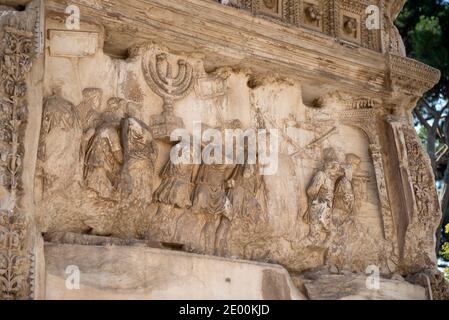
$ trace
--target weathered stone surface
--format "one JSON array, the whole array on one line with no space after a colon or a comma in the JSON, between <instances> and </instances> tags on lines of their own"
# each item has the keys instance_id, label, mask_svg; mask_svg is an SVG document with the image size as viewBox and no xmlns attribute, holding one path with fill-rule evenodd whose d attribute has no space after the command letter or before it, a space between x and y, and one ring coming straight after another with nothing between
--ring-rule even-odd
<instances>
[{"instance_id":1,"label":"weathered stone surface","mask_svg":"<svg viewBox=\"0 0 449 320\"><path fill-rule=\"evenodd\" d=\"M46 267L46 299L189 299L198 300L221 299L305 299L294 286L287 271L280 266L227 259L140 247L112 246L90 246L55 244L47 243L45 247ZM69 290L66 286L66 268L71 265L78 266L80 273L80 290Z\"/></svg>"},{"instance_id":2,"label":"weathered stone surface","mask_svg":"<svg viewBox=\"0 0 449 320\"><path fill-rule=\"evenodd\" d=\"M436 268L434 235L441 216L430 163L414 130L410 112L419 97L439 80L439 71L406 57L401 38L393 23L403 4L402 0L378 1L382 29L368 30L363 20L368 0L330 0L228 1L226 6L214 0L119 0L71 1L71 10L63 0L34 0L22 12L20 7L0 7L0 223L0 298L17 299L64 296L62 268L67 261L54 254L67 247L67 259L75 259L87 272L91 291L83 290L76 298L93 298L96 293L113 298L114 286L123 289L117 277L129 278L128 297L189 297L189 289L175 290L166 270L158 270L162 283L147 275L113 269L116 261L130 257L137 270L147 270L152 264L149 258L140 264L132 259L141 250L153 255L146 246L278 264L297 274L318 267L330 267L333 274L313 283L299 282L298 286L316 296L340 298L329 283L344 281L340 274L363 273L374 264L384 276L426 274L436 298L445 298L444 279L430 272ZM227 129L271 131L278 144L275 173L262 176L268 165L261 163L175 163L169 159L175 141L170 141L171 133L183 127L191 138L215 129L221 134ZM249 291L233 283L226 297L295 298L290 281L275 269L259 270L255 273ZM363 291L361 278L350 278L345 297L386 298L419 298L422 291L399 280L382 280L386 290L375 293ZM230 261L179 253L158 251L158 258L174 255L199 270L207 269L207 278L214 277L211 261L231 270L236 266ZM149 289L154 279L156 286L170 285L168 294L137 290L139 280ZM114 262L106 272L96 264L99 258ZM117 280L102 293L101 282L110 277ZM42 233L52 242L44 251ZM222 293L227 284L216 283L217 292ZM207 151L209 146L204 143L195 152ZM24 1L7 1L13 5L22 5Z\"/></svg>"},{"instance_id":3,"label":"weathered stone surface","mask_svg":"<svg viewBox=\"0 0 449 320\"><path fill-rule=\"evenodd\" d=\"M299 276L293 276L293 282L308 299L315 300L426 300L430 298L428 295L428 285L423 286L413 284L407 281L399 275L394 275L389 278L381 276L378 278L373 278L371 274L364 274L347 272L343 272L336 274L332 272L332 268L328 270L322 268L317 270L311 270Z\"/></svg>"},{"instance_id":4,"label":"weathered stone surface","mask_svg":"<svg viewBox=\"0 0 449 320\"><path fill-rule=\"evenodd\" d=\"M312 300L427 300L426 288L403 281L380 279L380 289L369 290L366 286L367 276L327 275L305 285L307 292L307 296Z\"/></svg>"}]
</instances>

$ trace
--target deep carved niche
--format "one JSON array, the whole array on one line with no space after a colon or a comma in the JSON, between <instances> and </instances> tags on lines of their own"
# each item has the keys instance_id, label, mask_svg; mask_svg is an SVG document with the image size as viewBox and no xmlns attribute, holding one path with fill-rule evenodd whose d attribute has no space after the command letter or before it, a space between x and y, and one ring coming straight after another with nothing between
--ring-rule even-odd
<instances>
[{"instance_id":1,"label":"deep carved niche","mask_svg":"<svg viewBox=\"0 0 449 320\"><path fill-rule=\"evenodd\" d=\"M359 129L367 136L369 143L369 149L374 170L379 200L381 215L383 234L384 239L390 243L395 248L397 248L394 221L390 205L385 177L383 158L378 133L377 122L372 120L378 118L377 102L366 98L354 98L341 93L335 92L319 99L314 102L317 107L323 107L330 104L335 103L343 105L343 110L333 111L331 115L321 110L310 110L308 117L312 122L319 123L334 122L338 123Z\"/></svg>"}]
</instances>

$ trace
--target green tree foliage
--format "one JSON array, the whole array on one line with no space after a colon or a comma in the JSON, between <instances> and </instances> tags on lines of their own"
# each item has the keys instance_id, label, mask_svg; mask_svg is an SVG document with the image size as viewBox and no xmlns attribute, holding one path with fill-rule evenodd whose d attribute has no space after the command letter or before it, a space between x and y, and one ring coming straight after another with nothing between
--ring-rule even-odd
<instances>
[{"instance_id":1,"label":"green tree foliage","mask_svg":"<svg viewBox=\"0 0 449 320\"><path fill-rule=\"evenodd\" d=\"M449 242L445 242L442 246L442 248L440 252L440 256L444 259L448 261L449 261Z\"/></svg>"},{"instance_id":2,"label":"green tree foliage","mask_svg":"<svg viewBox=\"0 0 449 320\"><path fill-rule=\"evenodd\" d=\"M449 242L444 242L441 247L439 254L441 258L447 261L449 261ZM448 267L444 269L444 274L446 279L449 281L449 267ZM449 236L449 224L447 224L444 229L444 234L445 232L446 236Z\"/></svg>"},{"instance_id":3,"label":"green tree foliage","mask_svg":"<svg viewBox=\"0 0 449 320\"><path fill-rule=\"evenodd\" d=\"M439 253L440 257L445 260L448 261L449 261L449 242L444 242L442 246L441 245L441 250ZM444 268L444 273L445 277L449 282L449 267ZM448 235L449 235L449 223L445 228L445 234Z\"/></svg>"},{"instance_id":4,"label":"green tree foliage","mask_svg":"<svg viewBox=\"0 0 449 320\"><path fill-rule=\"evenodd\" d=\"M446 99L448 95L447 91L449 79L449 0L407 0L403 10L396 21L396 24L403 37L407 52L410 57L414 58L441 70L442 74L442 78L440 82L429 94L442 94Z\"/></svg>"},{"instance_id":5,"label":"green tree foliage","mask_svg":"<svg viewBox=\"0 0 449 320\"><path fill-rule=\"evenodd\" d=\"M397 20L396 24L404 40L408 56L441 70L442 76L440 82L419 101L414 111L415 121L419 135L428 151L432 164L439 188L442 209L444 213L444 217L441 226L449 224L449 107L448 103L449 91L449 0L407 0L405 5ZM449 233L441 228L438 235L441 246L438 250L442 258L449 260Z\"/></svg>"}]
</instances>

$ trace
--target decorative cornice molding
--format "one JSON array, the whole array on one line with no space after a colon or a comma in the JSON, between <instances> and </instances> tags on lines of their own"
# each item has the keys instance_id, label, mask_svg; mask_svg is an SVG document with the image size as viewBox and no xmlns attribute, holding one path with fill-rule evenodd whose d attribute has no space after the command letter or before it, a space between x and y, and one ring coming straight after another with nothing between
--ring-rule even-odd
<instances>
[{"instance_id":1,"label":"decorative cornice molding","mask_svg":"<svg viewBox=\"0 0 449 320\"><path fill-rule=\"evenodd\" d=\"M105 45L105 50L108 54L123 55L127 53L129 48L138 42L152 41L165 46L175 53L203 52L206 58L204 63L215 68L226 66L249 67L259 73L273 71L295 80L314 81L318 79L331 85L345 87L360 94L389 95L385 90L385 56L377 52L361 47L355 49L339 45L331 36L302 28L292 28L273 20L256 17L245 11L222 5L211 0L132 0L125 2L98 0L93 4L80 0L74 0L70 3L78 6L83 14L83 19L103 25L108 36ZM46 6L48 16L64 14L65 0L48 0ZM120 20L113 16L121 11ZM132 19L125 13L133 11ZM348 73L348 67L354 72Z\"/></svg>"},{"instance_id":2,"label":"decorative cornice molding","mask_svg":"<svg viewBox=\"0 0 449 320\"><path fill-rule=\"evenodd\" d=\"M397 18L399 14L402 10L405 4L406 0L388 0L386 1L391 3L390 4L389 8L390 8L389 14L393 21Z\"/></svg>"},{"instance_id":3,"label":"decorative cornice molding","mask_svg":"<svg viewBox=\"0 0 449 320\"><path fill-rule=\"evenodd\" d=\"M332 37L346 46L358 46L370 49L379 52L382 50L381 45L381 28L368 30L365 23L366 13L366 9L371 5L376 5L381 9L383 0L273 0L269 1L263 0L232 0L222 1L218 0L217 2L248 11L257 16L267 19L276 20L294 27L309 29L325 34ZM347 23L351 24L353 30L347 31ZM379 19L383 19L379 9Z\"/></svg>"}]
</instances>

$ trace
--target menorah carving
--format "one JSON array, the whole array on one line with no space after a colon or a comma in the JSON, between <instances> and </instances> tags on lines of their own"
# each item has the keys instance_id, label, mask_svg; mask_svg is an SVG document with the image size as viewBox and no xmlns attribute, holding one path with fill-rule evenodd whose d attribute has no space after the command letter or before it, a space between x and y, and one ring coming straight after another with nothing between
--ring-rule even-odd
<instances>
[{"instance_id":1,"label":"menorah carving","mask_svg":"<svg viewBox=\"0 0 449 320\"><path fill-rule=\"evenodd\" d=\"M161 53L157 54L152 54L144 57L142 67L145 80L151 89L158 95L163 98L163 112L159 115L151 117L151 125L155 138L165 140L169 140L171 132L176 129L185 127L182 119L174 115L174 102L188 95L193 86L193 67L185 60L180 59L177 63L178 68L176 76L174 76L173 68L166 53Z\"/></svg>"}]
</instances>

